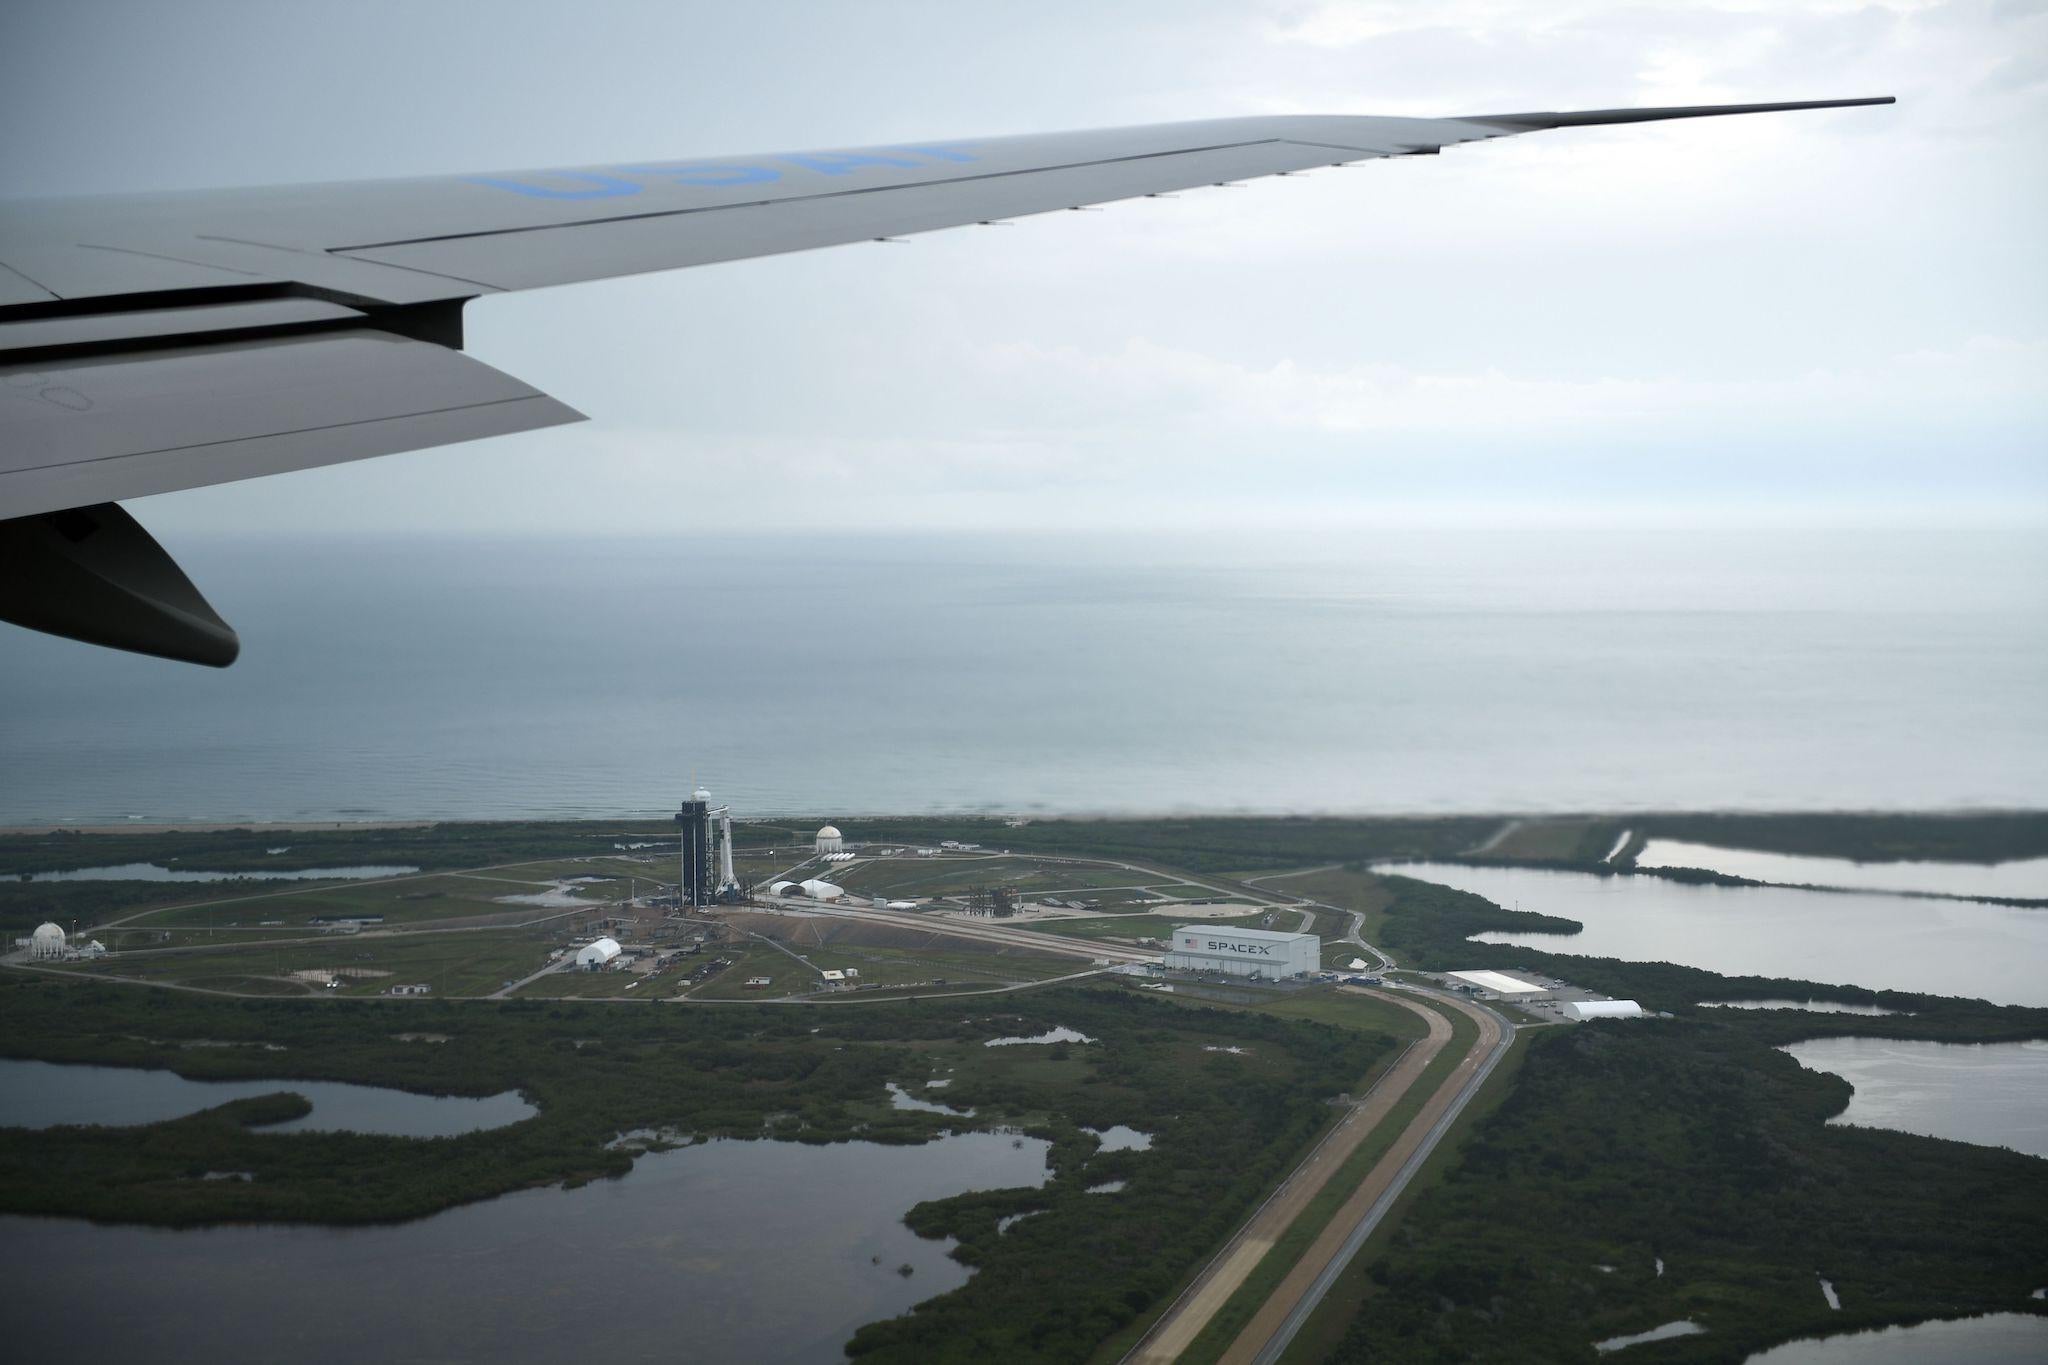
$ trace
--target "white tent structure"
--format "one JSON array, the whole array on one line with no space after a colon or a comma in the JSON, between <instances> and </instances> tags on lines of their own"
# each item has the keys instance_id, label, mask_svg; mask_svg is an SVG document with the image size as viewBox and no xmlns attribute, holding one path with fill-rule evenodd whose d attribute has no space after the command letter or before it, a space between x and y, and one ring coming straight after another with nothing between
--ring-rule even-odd
<instances>
[{"instance_id":1,"label":"white tent structure","mask_svg":"<svg viewBox=\"0 0 2048 1365\"><path fill-rule=\"evenodd\" d=\"M30 948L31 957L36 959L61 958L66 954L66 935L60 926L53 922L44 922L35 929L31 935Z\"/></svg>"},{"instance_id":2,"label":"white tent structure","mask_svg":"<svg viewBox=\"0 0 2048 1365\"><path fill-rule=\"evenodd\" d=\"M596 970L608 964L620 955L622 947L614 938L607 936L600 938L578 950L576 957L576 966L590 970Z\"/></svg>"},{"instance_id":3,"label":"white tent structure","mask_svg":"<svg viewBox=\"0 0 2048 1365\"><path fill-rule=\"evenodd\" d=\"M1533 982L1491 970L1448 971L1445 975L1478 991L1507 1000L1540 1000L1550 998L1551 992L1548 988Z\"/></svg>"},{"instance_id":4,"label":"white tent structure","mask_svg":"<svg viewBox=\"0 0 2048 1365\"><path fill-rule=\"evenodd\" d=\"M1601 1001L1569 1001L1562 1004L1568 1018L1582 1021L1601 1018L1641 1018L1646 1013L1638 1003L1632 1000L1605 1000Z\"/></svg>"},{"instance_id":5,"label":"white tent structure","mask_svg":"<svg viewBox=\"0 0 2048 1365\"><path fill-rule=\"evenodd\" d=\"M820 854L834 854L843 852L843 839L840 829L831 825L827 825L819 829L815 837L815 853Z\"/></svg>"},{"instance_id":6,"label":"white tent structure","mask_svg":"<svg viewBox=\"0 0 2048 1365\"><path fill-rule=\"evenodd\" d=\"M835 900L844 896L845 892L843 887L818 879L809 879L800 884L801 894L816 900Z\"/></svg>"}]
</instances>

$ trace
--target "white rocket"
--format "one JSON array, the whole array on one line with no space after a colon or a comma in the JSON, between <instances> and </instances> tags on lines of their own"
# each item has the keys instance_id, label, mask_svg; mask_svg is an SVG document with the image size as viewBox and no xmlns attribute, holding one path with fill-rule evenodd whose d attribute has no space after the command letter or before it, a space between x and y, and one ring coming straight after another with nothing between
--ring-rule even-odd
<instances>
[{"instance_id":1,"label":"white rocket","mask_svg":"<svg viewBox=\"0 0 2048 1365\"><path fill-rule=\"evenodd\" d=\"M729 806L720 811L720 893L739 890L734 866L732 839L732 820Z\"/></svg>"}]
</instances>

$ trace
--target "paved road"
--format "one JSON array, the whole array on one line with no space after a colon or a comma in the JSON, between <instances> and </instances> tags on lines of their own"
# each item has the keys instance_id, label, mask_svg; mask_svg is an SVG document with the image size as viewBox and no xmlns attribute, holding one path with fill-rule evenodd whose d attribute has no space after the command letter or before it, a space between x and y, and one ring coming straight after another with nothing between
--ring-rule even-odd
<instances>
[{"instance_id":1,"label":"paved road","mask_svg":"<svg viewBox=\"0 0 2048 1365\"><path fill-rule=\"evenodd\" d=\"M1418 1080L1453 1035L1445 1016L1416 1002L1391 993L1363 992L1410 1010L1425 1019L1426 1036L1412 1044L1290 1174L1124 1359L1137 1365L1169 1365L1189 1347L1306 1207Z\"/></svg>"},{"instance_id":2,"label":"paved road","mask_svg":"<svg viewBox=\"0 0 2048 1365\"><path fill-rule=\"evenodd\" d=\"M1511 1046L1515 1030L1491 1009L1438 992L1420 992L1468 1015L1479 1025L1477 1042L1410 1123L1225 1354L1225 1365L1273 1365L1281 1356L1372 1232L1376 1229Z\"/></svg>"},{"instance_id":3,"label":"paved road","mask_svg":"<svg viewBox=\"0 0 2048 1365\"><path fill-rule=\"evenodd\" d=\"M1151 962L1159 960L1160 953L1106 942L1052 934L993 921L958 920L931 914L848 907L832 903L791 900L789 907L753 907L749 913L792 914L803 916L848 919L1071 956L1127 962Z\"/></svg>"},{"instance_id":4,"label":"paved road","mask_svg":"<svg viewBox=\"0 0 2048 1365\"><path fill-rule=\"evenodd\" d=\"M1392 970L1395 964L1390 956L1363 938L1364 917L1362 912L1286 892L1268 892L1276 895L1289 896L1297 907L1312 910L1322 910L1348 917L1351 926L1348 934L1328 942L1350 944L1378 958L1380 971ZM1342 864L1328 864L1322 866L1264 875L1246 879L1246 884L1255 888L1267 882L1337 870Z\"/></svg>"}]
</instances>

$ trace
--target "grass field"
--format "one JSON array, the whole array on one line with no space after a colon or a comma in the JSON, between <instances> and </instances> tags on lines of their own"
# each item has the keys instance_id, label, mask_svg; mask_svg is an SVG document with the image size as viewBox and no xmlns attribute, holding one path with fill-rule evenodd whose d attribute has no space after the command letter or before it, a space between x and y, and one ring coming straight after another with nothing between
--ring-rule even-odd
<instances>
[{"instance_id":1,"label":"grass field","mask_svg":"<svg viewBox=\"0 0 2048 1365\"><path fill-rule=\"evenodd\" d=\"M1153 914L1125 914L1106 918L1085 918L1035 921L1029 926L1036 931L1086 939L1134 939L1140 937L1163 939L1186 920ZM1205 919L1200 922L1208 926L1261 927L1264 914L1231 918ZM1288 914L1283 922L1291 926L1293 917Z\"/></svg>"},{"instance_id":2,"label":"grass field","mask_svg":"<svg viewBox=\"0 0 2048 1365\"><path fill-rule=\"evenodd\" d=\"M1363 914L1364 939L1377 943L1383 923L1385 908L1392 898L1374 873L1339 867L1276 878L1260 883L1263 887L1277 893L1302 896Z\"/></svg>"},{"instance_id":3,"label":"grass field","mask_svg":"<svg viewBox=\"0 0 2048 1365\"><path fill-rule=\"evenodd\" d=\"M425 983L439 995L483 995L540 967L553 940L526 931L484 931L437 934L337 936L320 942L120 954L94 963L68 964L63 970L81 976L101 976L220 989L236 989L218 984L228 978L276 981L277 985L249 987L262 993L378 996L393 984ZM289 978L292 972L328 972L347 968L389 974L355 979L342 978L347 984L336 990L300 986Z\"/></svg>"},{"instance_id":4,"label":"grass field","mask_svg":"<svg viewBox=\"0 0 2048 1365\"><path fill-rule=\"evenodd\" d=\"M1099 889L1175 884L1178 879L1092 864L1075 864L1025 857L996 856L983 858L918 859L913 857L872 860L848 865L843 872L828 870L819 874L855 893L909 897L959 895L976 886L1008 887L1027 897L1064 891L1092 897Z\"/></svg>"}]
</instances>

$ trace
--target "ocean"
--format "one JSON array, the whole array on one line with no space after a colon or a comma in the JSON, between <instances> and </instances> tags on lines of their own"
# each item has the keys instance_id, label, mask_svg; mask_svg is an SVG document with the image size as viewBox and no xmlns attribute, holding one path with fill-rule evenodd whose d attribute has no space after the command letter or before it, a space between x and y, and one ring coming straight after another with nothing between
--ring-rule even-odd
<instances>
[{"instance_id":1,"label":"ocean","mask_svg":"<svg viewBox=\"0 0 2048 1365\"><path fill-rule=\"evenodd\" d=\"M127 656L0 627L0 824L660 815L700 782L745 814L1544 811L1660 809L1930 809L2048 805L2048 538L2027 529L1409 527L1145 536L758 534L707 539L184 539L171 547L244 639L243 659L225 673Z\"/></svg>"}]
</instances>

